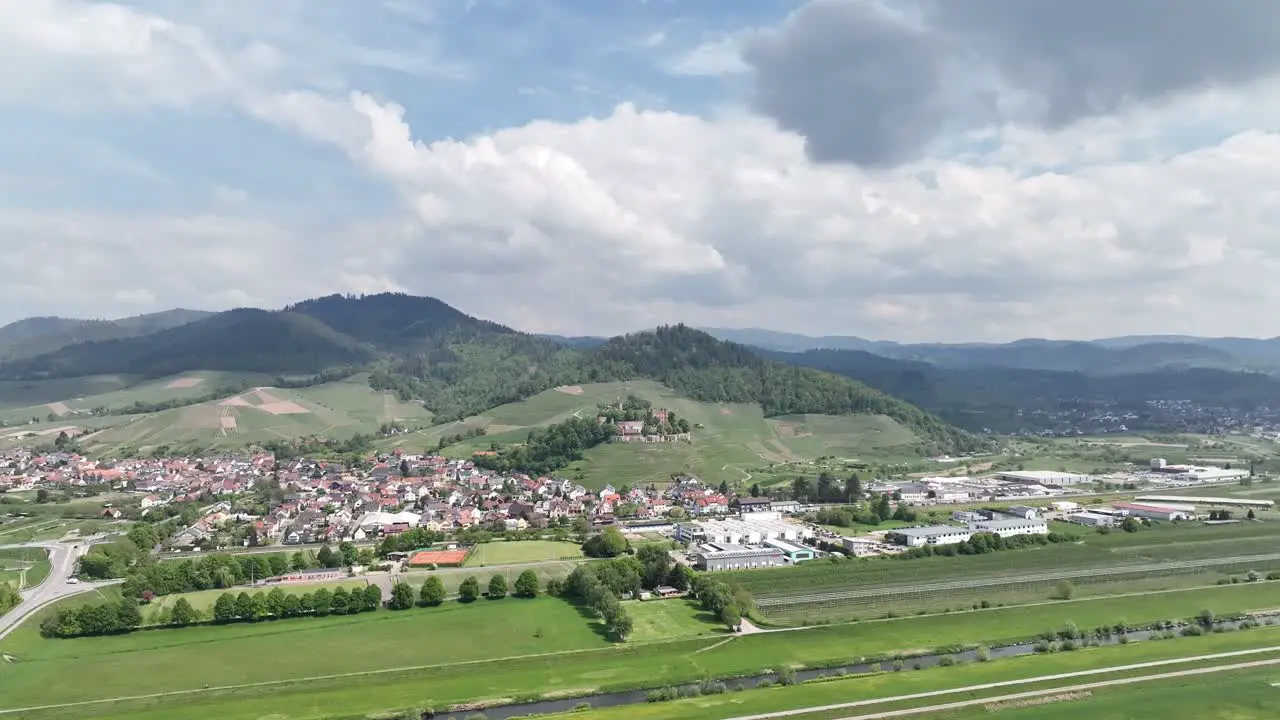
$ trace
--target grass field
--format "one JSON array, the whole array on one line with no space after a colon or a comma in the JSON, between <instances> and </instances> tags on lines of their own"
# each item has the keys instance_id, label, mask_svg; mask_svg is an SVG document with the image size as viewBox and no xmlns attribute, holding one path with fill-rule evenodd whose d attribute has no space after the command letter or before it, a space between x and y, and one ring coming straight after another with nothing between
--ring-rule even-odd
<instances>
[{"instance_id":1,"label":"grass field","mask_svg":"<svg viewBox=\"0 0 1280 720\"><path fill-rule=\"evenodd\" d=\"M715 616L707 612L701 612L693 601L682 599L652 599L643 601L625 601L623 605L634 624L634 631L628 642L646 642L718 634L727 636L728 631Z\"/></svg>"},{"instance_id":2,"label":"grass field","mask_svg":"<svg viewBox=\"0 0 1280 720\"><path fill-rule=\"evenodd\" d=\"M608 444L589 450L583 460L568 467L567 474L597 488L605 483L634 485L665 481L674 473L690 473L715 484L723 480L745 489L756 474L766 473L771 464L804 461L820 456L862 457L913 456L908 448L918 441L916 435L884 416L829 416L811 415L765 418L759 406L706 403L690 400L653 381L588 384L567 392L555 388L521 402L500 406L460 423L452 423L393 438L380 444L384 447L418 448L435 443L441 436L460 432L468 427L485 427L488 434L446 448L445 454L467 458L477 449L488 449L491 443L522 443L531 428L545 426L574 416L591 417L601 402L612 402L632 393L689 420L694 426L692 443L630 445Z\"/></svg>"},{"instance_id":3,"label":"grass field","mask_svg":"<svg viewBox=\"0 0 1280 720\"><path fill-rule=\"evenodd\" d=\"M1178 678L1090 690L1089 697L1035 706L999 710L999 716L1011 720L1074 720L1084 717L1106 720L1132 718L1193 718L1197 720L1272 720L1280 716L1280 693L1276 690L1280 679L1280 665L1218 673L1197 678ZM930 714L929 718L940 720L974 720L991 717L993 713L983 706Z\"/></svg>"},{"instance_id":4,"label":"grass field","mask_svg":"<svg viewBox=\"0 0 1280 720\"><path fill-rule=\"evenodd\" d=\"M769 667L842 664L897 652L1025 639L1072 622L1085 629L1124 620L1132 624L1191 616L1206 608L1222 616L1280 606L1280 582L1147 595L1139 604L1128 598L1082 600L1045 606L997 609L963 614L870 622L724 638L720 635L612 646L597 632L598 624L560 600L506 600L393 613L387 610L362 616L145 632L124 636L45 641L37 635L38 616L0 643L0 651L18 659L0 673L0 704L11 707L194 689L198 694L94 707L94 717L163 718L180 704L184 718L238 720L268 716L281 720L327 717L418 705L586 693L599 689L658 685L758 672ZM84 717L85 707L23 713L28 719ZM205 683L213 687L241 683L250 685L227 691L199 692ZM58 678L92 676L94 683L63 683ZM389 671L356 679L348 674L373 670ZM297 683L261 685L284 679Z\"/></svg>"},{"instance_id":5,"label":"grass field","mask_svg":"<svg viewBox=\"0 0 1280 720\"><path fill-rule=\"evenodd\" d=\"M399 578L417 587L430 575L439 577L448 592L455 593L462 581L471 576L477 577L483 586L494 573L504 575L510 588L522 572L531 569L538 575L541 589L549 579L564 580L582 560L561 560L553 561L531 562L508 566L500 570L470 566L458 568L440 568L434 571L417 571L411 570L398 574Z\"/></svg>"},{"instance_id":6,"label":"grass field","mask_svg":"<svg viewBox=\"0 0 1280 720\"><path fill-rule=\"evenodd\" d=\"M969 687L989 683L1028 680L1049 675L1101 670L1148 662L1160 662L1196 656L1263 648L1280 644L1280 629L1267 628L1245 633L1224 634L1085 649L1074 652L1027 656L920 671L885 672L870 675L718 695L709 695L676 701L625 706L552 715L548 718L580 718L584 720L722 720L727 718ZM934 699L914 701L916 706L1058 686L1074 682L1137 676L1166 669L1179 670L1213 665L1214 661L1192 661L1153 670L1118 670L1076 680L1030 682L1009 688L966 692ZM1063 705L1079 713L1068 717L1131 718L1162 717L1175 718L1203 716L1172 713L1161 715L1131 714L1090 714L1080 702ZM866 707L798 715L798 720L842 717L891 709L883 706ZM946 716L931 714L925 717L988 718L993 714L985 710L967 715ZM1261 653L1241 657L1239 661L1274 658L1278 653ZM1025 717L1014 711L1001 711L999 717ZM1226 676L1213 675L1213 682L1238 676L1234 673ZM1246 718L1275 717L1264 715L1242 715ZM1235 718L1231 714L1205 717ZM1216 685L1198 685L1202 688L1216 688ZM1278 675L1274 670L1264 676Z\"/></svg>"},{"instance_id":7,"label":"grass field","mask_svg":"<svg viewBox=\"0 0 1280 720\"><path fill-rule=\"evenodd\" d=\"M536 540L526 541L506 542L502 541L483 543L477 546L465 563L465 567L480 567L498 565L528 563L583 558L581 546L575 543Z\"/></svg>"},{"instance_id":8,"label":"grass field","mask_svg":"<svg viewBox=\"0 0 1280 720\"><path fill-rule=\"evenodd\" d=\"M251 390L229 398L171 409L152 414L124 418L112 427L85 437L82 442L90 451L103 452L128 446L143 451L162 445L180 448L189 444L205 448L237 448L256 441L290 439L311 435L340 438L360 433L375 433L381 424L395 421L428 424L431 414L418 403L400 403L393 395L369 389L366 375L357 375L345 380L304 388Z\"/></svg>"}]
</instances>

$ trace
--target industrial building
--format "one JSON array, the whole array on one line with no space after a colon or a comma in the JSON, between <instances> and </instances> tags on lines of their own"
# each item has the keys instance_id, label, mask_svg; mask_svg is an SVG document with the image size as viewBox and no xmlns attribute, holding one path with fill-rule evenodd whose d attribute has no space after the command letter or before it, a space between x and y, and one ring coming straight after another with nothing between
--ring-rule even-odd
<instances>
[{"instance_id":1,"label":"industrial building","mask_svg":"<svg viewBox=\"0 0 1280 720\"><path fill-rule=\"evenodd\" d=\"M764 547L776 549L783 553L789 563L794 564L805 561L815 559L816 553L814 549L806 546L782 540L767 539L763 541L762 546Z\"/></svg>"},{"instance_id":2,"label":"industrial building","mask_svg":"<svg viewBox=\"0 0 1280 720\"><path fill-rule=\"evenodd\" d=\"M1004 538L1021 535L1048 535L1048 527L1046 521L1042 519L1030 519L1015 518L1011 519L1004 519L988 520L969 523L969 529L974 532L988 532Z\"/></svg>"},{"instance_id":3,"label":"industrial building","mask_svg":"<svg viewBox=\"0 0 1280 720\"><path fill-rule=\"evenodd\" d=\"M1268 509L1273 508L1275 504L1274 500L1233 498L1227 497L1158 495L1140 495L1134 499L1141 503L1149 502L1158 504L1179 503L1192 505L1196 504L1228 506L1236 506L1249 508Z\"/></svg>"},{"instance_id":4,"label":"industrial building","mask_svg":"<svg viewBox=\"0 0 1280 720\"><path fill-rule=\"evenodd\" d=\"M774 547L752 548L734 544L706 543L690 556L696 569L704 571L716 571L750 569L781 566L787 562L785 552Z\"/></svg>"},{"instance_id":5,"label":"industrial building","mask_svg":"<svg viewBox=\"0 0 1280 720\"><path fill-rule=\"evenodd\" d=\"M1018 505L1013 505L1000 512L1003 514L1013 516L1023 519L1033 519L1039 517L1039 509L1033 507Z\"/></svg>"},{"instance_id":6,"label":"industrial building","mask_svg":"<svg viewBox=\"0 0 1280 720\"><path fill-rule=\"evenodd\" d=\"M1132 503L1116 503L1113 508L1130 516L1149 519L1166 521L1195 519L1195 506L1183 505L1163 505Z\"/></svg>"},{"instance_id":7,"label":"industrial building","mask_svg":"<svg viewBox=\"0 0 1280 720\"><path fill-rule=\"evenodd\" d=\"M1109 527L1116 524L1116 519L1113 515L1094 512L1085 511L1071 514L1065 517L1067 522L1093 527Z\"/></svg>"},{"instance_id":8,"label":"industrial building","mask_svg":"<svg viewBox=\"0 0 1280 720\"><path fill-rule=\"evenodd\" d=\"M1156 458L1151 461L1151 470L1154 475L1164 476L1168 481L1178 483L1197 483L1228 482L1247 477L1251 474L1248 469L1232 468L1224 468L1212 466L1197 466L1181 464L1170 465L1160 458Z\"/></svg>"},{"instance_id":9,"label":"industrial building","mask_svg":"<svg viewBox=\"0 0 1280 720\"><path fill-rule=\"evenodd\" d=\"M767 540L783 540L797 542L813 537L813 531L805 526L771 518L767 519L755 517L766 513L753 513L740 520L732 519L703 521L699 522L683 522L676 525L676 538L682 542L719 543L734 545L758 545Z\"/></svg>"},{"instance_id":10,"label":"industrial building","mask_svg":"<svg viewBox=\"0 0 1280 720\"><path fill-rule=\"evenodd\" d=\"M906 528L891 530L886 533L886 539L892 542L909 547L921 547L927 545L940 545L955 544L966 541L972 536L972 532L966 528L960 528L953 526L939 525L926 527Z\"/></svg>"},{"instance_id":11,"label":"industrial building","mask_svg":"<svg viewBox=\"0 0 1280 720\"><path fill-rule=\"evenodd\" d=\"M1050 471L1003 471L996 473L995 477L999 480L1013 483L1063 486L1090 483L1094 481L1091 475Z\"/></svg>"}]
</instances>

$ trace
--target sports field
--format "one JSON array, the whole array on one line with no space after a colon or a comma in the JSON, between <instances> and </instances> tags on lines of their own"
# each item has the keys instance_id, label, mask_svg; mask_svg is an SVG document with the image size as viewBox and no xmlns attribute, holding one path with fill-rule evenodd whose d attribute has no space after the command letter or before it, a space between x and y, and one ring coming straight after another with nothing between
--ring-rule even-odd
<instances>
[{"instance_id":1,"label":"sports field","mask_svg":"<svg viewBox=\"0 0 1280 720\"><path fill-rule=\"evenodd\" d=\"M547 561L575 559L583 557L581 546L575 543L535 540L510 542L500 541L483 543L477 546L465 563L466 567L480 567L497 565L531 563Z\"/></svg>"},{"instance_id":2,"label":"sports field","mask_svg":"<svg viewBox=\"0 0 1280 720\"><path fill-rule=\"evenodd\" d=\"M95 718L169 718L178 706L188 719L246 720L270 716L283 720L365 714L382 709L544 695L583 694L602 689L658 685L757 672L769 667L837 664L898 652L1026 639L1073 622L1081 628L1189 617L1209 608L1220 616L1280 606L1279 582L1147 595L1140 604L1129 598L1083 600L1039 606L851 624L726 638L720 635L645 643L610 644L597 630L599 624L563 601L511 599L400 612L382 611L359 616L143 632L124 636L45 641L37 635L38 618L0 643L0 652L19 659L0 672L0 704L8 708L185 690L192 694L92 706ZM86 706L25 712L28 719L84 717ZM78 676L95 677L95 683L67 684L59 679ZM288 662L281 662L281 647L288 647ZM226 685L244 685L232 690L216 690Z\"/></svg>"},{"instance_id":3,"label":"sports field","mask_svg":"<svg viewBox=\"0 0 1280 720\"><path fill-rule=\"evenodd\" d=\"M466 559L469 551L465 548L452 550L426 550L415 552L408 560L409 567L423 567L431 565L454 567L461 566Z\"/></svg>"}]
</instances>

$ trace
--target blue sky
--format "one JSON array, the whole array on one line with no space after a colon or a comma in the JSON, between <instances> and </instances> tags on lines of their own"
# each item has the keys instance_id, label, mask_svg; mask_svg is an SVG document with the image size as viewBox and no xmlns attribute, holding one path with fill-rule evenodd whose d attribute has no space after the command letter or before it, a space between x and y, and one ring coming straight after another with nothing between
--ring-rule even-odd
<instances>
[{"instance_id":1,"label":"blue sky","mask_svg":"<svg viewBox=\"0 0 1280 720\"><path fill-rule=\"evenodd\" d=\"M1189 0L1043 3L989 0L980 11L929 0L518 0L186 0L0 0L0 267L12 281L0 288L0 323L31 315L119 316L174 307L279 306L310 295L392 289L437 296L465 311L530 330L573 334L621 332L673 321L909 340L992 340L1028 336L1089 337L1133 333L1280 335L1273 308L1280 247L1272 238L1280 179L1279 53L1266 32L1279 15L1269 5L1232 0L1213 7Z\"/></svg>"}]
</instances>

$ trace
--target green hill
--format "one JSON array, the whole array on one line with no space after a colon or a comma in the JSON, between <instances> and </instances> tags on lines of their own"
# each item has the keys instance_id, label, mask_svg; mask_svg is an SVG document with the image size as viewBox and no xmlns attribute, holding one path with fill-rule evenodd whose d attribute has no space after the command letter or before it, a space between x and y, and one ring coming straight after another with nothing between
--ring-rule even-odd
<instances>
[{"instance_id":1,"label":"green hill","mask_svg":"<svg viewBox=\"0 0 1280 720\"><path fill-rule=\"evenodd\" d=\"M28 318L0 327L0 359L9 360L36 356L80 343L141 336L190 323L207 317L211 313L181 309L175 309L161 312L111 320L98 320L45 317Z\"/></svg>"},{"instance_id":2,"label":"green hill","mask_svg":"<svg viewBox=\"0 0 1280 720\"><path fill-rule=\"evenodd\" d=\"M482 427L486 434L446 446L443 454L468 459L475 451L525 440L530 431L577 417L594 418L599 406L633 394L694 423L691 443L607 444L586 450L583 460L570 464L564 472L592 486L645 483L663 480L676 473L689 473L712 482L744 483L772 464L789 463L818 457L833 456L858 461L919 460L921 440L915 433L885 415L792 415L766 417L757 403L718 403L693 400L654 380L637 380L558 387L538 394L523 401L499 406L461 422L442 424L379 442L381 448L401 447L418 452L436 446L440 439Z\"/></svg>"},{"instance_id":3,"label":"green hill","mask_svg":"<svg viewBox=\"0 0 1280 720\"><path fill-rule=\"evenodd\" d=\"M244 392L251 382L282 388L320 387L359 372L368 394L418 409L415 420L428 413L442 426L532 398L555 387L607 382L657 382L691 401L754 408L737 413L767 418L812 415L885 417L910 432L918 454L938 451L959 452L981 447L983 442L902 401L844 377L761 358L755 351L680 325L616 338L594 347L573 348L467 315L437 300L392 293L363 296L330 296L301 302L278 311L235 309L144 335L75 344L41 355L0 363L0 381L30 385L40 381L62 384L73 378L127 376L128 380L102 391L123 391L91 407L128 420L93 436L98 445L149 446L213 439L220 446L270 436L284 440L311 434L335 436L376 429L375 418L366 414L360 423L347 413L323 423L325 412L283 413L288 417L266 418L222 401ZM239 380L180 389L156 379L178 377L195 370L236 375ZM82 394L7 405L21 411L42 404L83 411L91 401ZM751 440L761 446L750 456L763 457L778 433L761 433ZM494 433L528 431L531 422ZM779 458L796 454L778 449ZM457 433L444 428L439 437Z\"/></svg>"}]
</instances>

